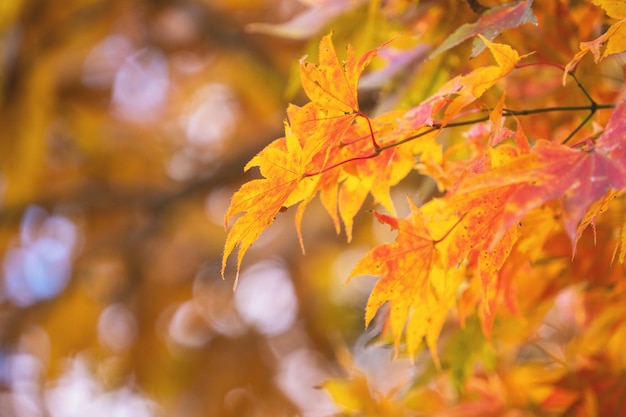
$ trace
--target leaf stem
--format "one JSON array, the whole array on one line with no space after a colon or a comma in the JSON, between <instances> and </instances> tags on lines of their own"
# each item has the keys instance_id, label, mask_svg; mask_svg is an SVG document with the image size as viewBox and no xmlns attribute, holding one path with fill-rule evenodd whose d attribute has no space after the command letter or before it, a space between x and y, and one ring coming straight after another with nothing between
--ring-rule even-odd
<instances>
[{"instance_id":1,"label":"leaf stem","mask_svg":"<svg viewBox=\"0 0 626 417\"><path fill-rule=\"evenodd\" d=\"M369 129L373 146L375 150L378 149L379 149L379 145L376 140L375 137L370 119L368 116L360 112L357 114L365 118L368 124Z\"/></svg>"},{"instance_id":2,"label":"leaf stem","mask_svg":"<svg viewBox=\"0 0 626 417\"><path fill-rule=\"evenodd\" d=\"M450 234L464 219L468 214L470 212L465 212L456 222L451 228L446 231L444 235L437 239L432 241L435 245L441 242L447 238Z\"/></svg>"},{"instance_id":3,"label":"leaf stem","mask_svg":"<svg viewBox=\"0 0 626 417\"><path fill-rule=\"evenodd\" d=\"M303 174L304 178L315 176L331 170L347 163L359 160L371 159L379 155L380 152L377 150L381 148L376 148L374 152L370 154L351 158L345 160L325 167L315 172L308 172Z\"/></svg>"}]
</instances>

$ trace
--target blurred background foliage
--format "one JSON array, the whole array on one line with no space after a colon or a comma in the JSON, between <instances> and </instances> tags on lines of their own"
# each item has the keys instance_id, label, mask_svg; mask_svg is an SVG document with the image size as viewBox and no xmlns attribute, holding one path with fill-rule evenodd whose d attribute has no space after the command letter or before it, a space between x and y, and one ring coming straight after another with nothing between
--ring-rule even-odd
<instances>
[{"instance_id":1,"label":"blurred background foliage","mask_svg":"<svg viewBox=\"0 0 626 417\"><path fill-rule=\"evenodd\" d=\"M312 32L289 39L250 33L245 26L253 22L284 22L307 10L307 5L287 0L184 0L180 1L72 0L66 2L6 0L0 2L0 412L1 416L246 416L317 415L331 414L335 408L326 394L316 387L338 371L332 360L339 338L355 339L362 330L362 304L368 291L357 284L346 290L340 288L348 266L336 257L340 241L327 218L316 223L315 213L308 214L308 239L319 242L303 263L288 214L262 239L248 260L238 291L234 294L232 274L223 281L218 273L225 236L223 214L233 192L248 178L242 167L259 150L282 133L286 104L301 97L293 73L311 38L319 34L333 14L319 19L319 27L297 25ZM362 2L345 2L342 9L366 15Z\"/></svg>"},{"instance_id":2,"label":"blurred background foliage","mask_svg":"<svg viewBox=\"0 0 626 417\"><path fill-rule=\"evenodd\" d=\"M305 102L297 76L298 59L307 54L316 60L318 39L332 27L339 51L349 40L359 54L396 35L414 13L410 2L255 0L72 0L68 1L4 0L0 2L0 404L1 417L138 416L326 416L338 410L320 384L343 373L335 354L346 345L355 346L353 359L368 368L379 389L389 390L407 381L412 369L407 359L391 363L391 349L366 346L363 331L363 306L373 282L365 278L343 286L352 266L383 233L367 213L357 219L356 242L347 249L318 202L310 206L303 224L308 256L302 257L295 234L292 211L283 214L248 254L237 292L233 292L233 268L223 281L219 271L225 234L223 215L235 190L256 173L243 173L243 166L254 154L283 133L283 120L288 102ZM373 106L375 93L363 93L364 108ZM374 89L388 78L384 73L371 80ZM396 194L403 200L407 189L399 187ZM418 47L409 60L424 52Z\"/></svg>"}]
</instances>

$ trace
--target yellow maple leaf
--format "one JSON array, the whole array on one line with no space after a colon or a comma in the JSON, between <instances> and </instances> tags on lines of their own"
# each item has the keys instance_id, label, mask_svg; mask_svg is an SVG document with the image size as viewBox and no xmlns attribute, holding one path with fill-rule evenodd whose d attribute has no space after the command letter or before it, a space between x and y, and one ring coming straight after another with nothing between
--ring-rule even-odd
<instances>
[{"instance_id":1,"label":"yellow maple leaf","mask_svg":"<svg viewBox=\"0 0 626 417\"><path fill-rule=\"evenodd\" d=\"M245 170L257 165L264 178L253 180L243 185L233 196L230 206L225 215L225 223L228 227L229 220L238 214L243 213L235 222L228 234L225 245L222 263L222 275L224 274L227 258L238 244L237 269L239 271L243 257L250 246L259 236L263 230L273 222L275 216L282 208L296 203L312 192L315 179L304 177L304 165L300 157L302 150L300 144L286 124L286 137L273 142L259 153L246 165Z\"/></svg>"},{"instance_id":2,"label":"yellow maple leaf","mask_svg":"<svg viewBox=\"0 0 626 417\"><path fill-rule=\"evenodd\" d=\"M443 85L439 91L433 98L435 99L451 95L456 95L448 105L445 111L443 123L447 123L453 117L462 109L480 97L499 80L511 72L522 57L511 47L505 44L493 43L489 41L481 35L477 35L485 44L492 54L497 64L478 68L468 74L457 76Z\"/></svg>"},{"instance_id":3,"label":"yellow maple leaf","mask_svg":"<svg viewBox=\"0 0 626 417\"><path fill-rule=\"evenodd\" d=\"M593 0L594 4L601 7L607 14L609 16L615 19L626 19L626 0Z\"/></svg>"},{"instance_id":4,"label":"yellow maple leaf","mask_svg":"<svg viewBox=\"0 0 626 417\"><path fill-rule=\"evenodd\" d=\"M363 70L377 54L380 47L366 52L357 62L352 45L347 45L347 56L343 64L339 59L332 42L332 33L322 38L319 48L319 65L304 61L306 57L301 60L300 71L301 82L305 92L312 102L327 110L330 116L345 114L351 114L356 115L360 114L357 94L358 80Z\"/></svg>"},{"instance_id":5,"label":"yellow maple leaf","mask_svg":"<svg viewBox=\"0 0 626 417\"><path fill-rule=\"evenodd\" d=\"M594 56L594 61L597 63L609 56L620 53L626 50L626 1L622 0L594 0L593 3L603 8L609 17L620 20L611 26L604 34L592 41L580 43L580 50L566 66L563 76L563 85L565 85L569 73L574 70L580 60L590 51Z\"/></svg>"}]
</instances>

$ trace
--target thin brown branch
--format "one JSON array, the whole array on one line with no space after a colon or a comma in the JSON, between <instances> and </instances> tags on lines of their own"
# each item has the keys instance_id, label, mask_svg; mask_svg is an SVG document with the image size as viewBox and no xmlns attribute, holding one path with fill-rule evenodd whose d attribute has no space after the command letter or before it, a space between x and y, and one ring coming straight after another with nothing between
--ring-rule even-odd
<instances>
[{"instance_id":1,"label":"thin brown branch","mask_svg":"<svg viewBox=\"0 0 626 417\"><path fill-rule=\"evenodd\" d=\"M466 0L466 1L468 5L474 13L481 14L488 10L489 10L489 8L483 5L477 0Z\"/></svg>"}]
</instances>

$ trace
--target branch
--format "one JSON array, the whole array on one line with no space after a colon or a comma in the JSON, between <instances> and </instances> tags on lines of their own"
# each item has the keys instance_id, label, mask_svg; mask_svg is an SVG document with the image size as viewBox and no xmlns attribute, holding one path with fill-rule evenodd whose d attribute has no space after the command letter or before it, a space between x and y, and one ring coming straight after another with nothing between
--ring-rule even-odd
<instances>
[{"instance_id":1,"label":"branch","mask_svg":"<svg viewBox=\"0 0 626 417\"><path fill-rule=\"evenodd\" d=\"M481 14L488 10L489 10L489 8L483 5L477 0L466 0L466 1L468 5L474 13Z\"/></svg>"},{"instance_id":2,"label":"branch","mask_svg":"<svg viewBox=\"0 0 626 417\"><path fill-rule=\"evenodd\" d=\"M590 106L586 106L580 110L589 110L589 113L583 120L560 144L564 144L568 142L591 118L597 110L604 108L613 108L616 106L608 105L600 105L593 99L589 93L581 83L573 71L568 71L567 75L571 76L575 82L577 86L585 96L590 103ZM567 70L559 64L549 63L533 63L531 64L517 65L516 68L522 68L530 66L542 65L554 67L563 71Z\"/></svg>"},{"instance_id":3,"label":"branch","mask_svg":"<svg viewBox=\"0 0 626 417\"><path fill-rule=\"evenodd\" d=\"M414 135L399 140L395 142L375 147L372 153L366 155L350 158L324 168L315 172L305 173L303 177L309 177L321 174L343 165L354 161L374 158L384 151L417 139L439 130L450 128L466 126L487 121L491 118L488 115L468 120L448 123L444 125L440 124L433 124L429 129ZM549 107L533 109L521 110L504 109L502 114L506 117L519 116L526 116L536 114L555 112L559 111L563 112L572 111L591 111L583 121L566 139L563 143L570 139L592 116L598 110L615 108L615 104L598 104L594 102L586 106L575 106ZM368 136L365 136L358 139L362 139Z\"/></svg>"},{"instance_id":4,"label":"branch","mask_svg":"<svg viewBox=\"0 0 626 417\"><path fill-rule=\"evenodd\" d=\"M572 71L568 72L568 73L574 80L579 89L581 90L590 103L589 113L577 127L560 143L565 144L589 121L598 109L598 105L581 83Z\"/></svg>"},{"instance_id":5,"label":"branch","mask_svg":"<svg viewBox=\"0 0 626 417\"><path fill-rule=\"evenodd\" d=\"M523 110L518 110L504 109L502 114L506 117L517 116L525 116L534 114L547 113L561 111L592 111L594 112L601 109L611 109L615 108L615 104L598 104L594 103L594 105L584 106L573 106L551 107ZM377 150L377 152L392 148L424 136L437 130L448 128L465 126L474 124L484 122L489 120L489 116L482 116L482 117L464 121L448 123L447 125L433 124L432 128L418 134L400 140L396 142L380 146Z\"/></svg>"}]
</instances>

